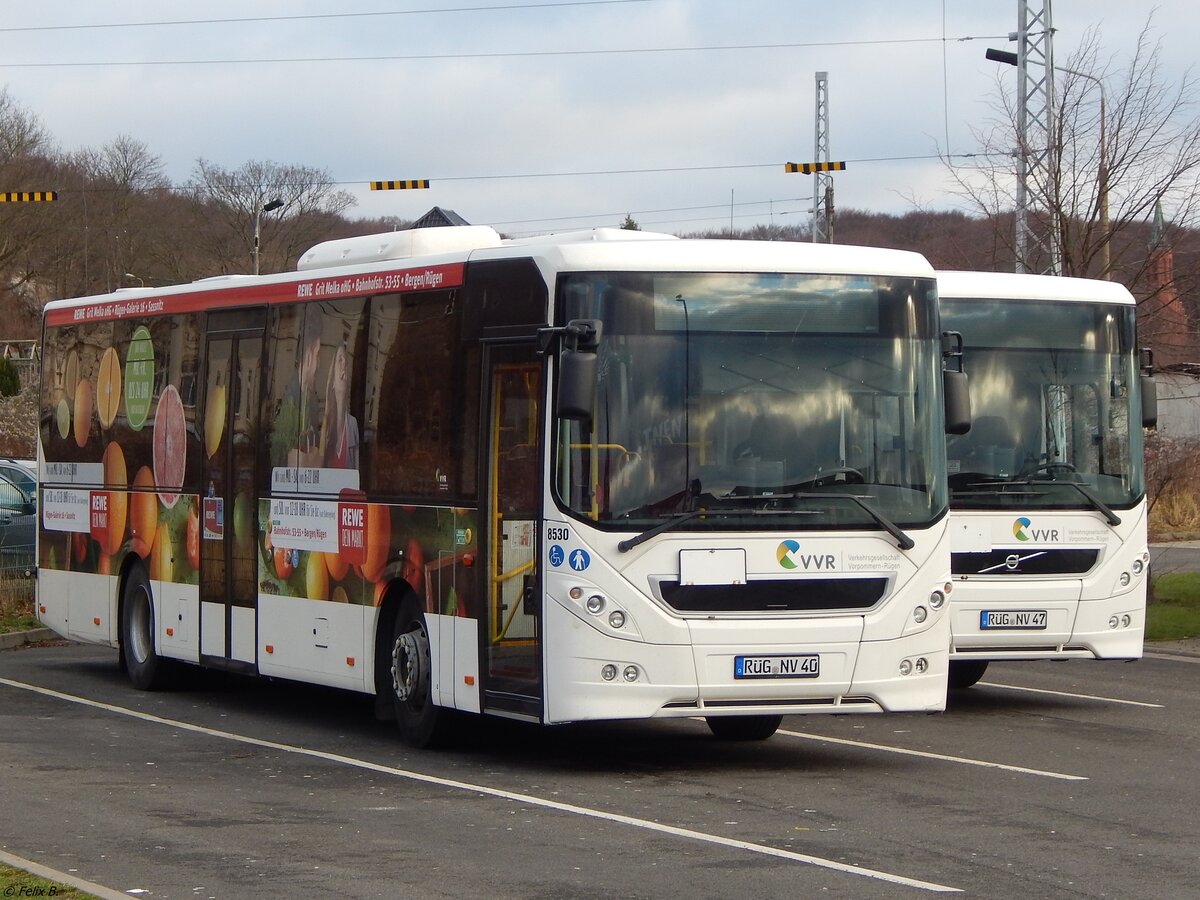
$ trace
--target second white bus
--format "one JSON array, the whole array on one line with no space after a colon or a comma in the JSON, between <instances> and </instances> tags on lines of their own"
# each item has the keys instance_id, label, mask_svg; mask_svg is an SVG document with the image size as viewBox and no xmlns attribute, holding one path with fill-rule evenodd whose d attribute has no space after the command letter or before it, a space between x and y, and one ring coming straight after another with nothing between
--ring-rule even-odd
<instances>
[{"instance_id":1,"label":"second white bus","mask_svg":"<svg viewBox=\"0 0 1200 900\"><path fill-rule=\"evenodd\" d=\"M1154 424L1156 404L1148 357L1143 359L1136 345L1134 297L1119 283L1072 278L981 272L939 272L942 326L962 334L970 378L973 425L968 433L948 440L948 467L951 490L953 563L951 687L969 687L982 677L990 660L1069 659L1133 659L1142 655L1149 556L1147 538L1142 428Z\"/></svg>"}]
</instances>

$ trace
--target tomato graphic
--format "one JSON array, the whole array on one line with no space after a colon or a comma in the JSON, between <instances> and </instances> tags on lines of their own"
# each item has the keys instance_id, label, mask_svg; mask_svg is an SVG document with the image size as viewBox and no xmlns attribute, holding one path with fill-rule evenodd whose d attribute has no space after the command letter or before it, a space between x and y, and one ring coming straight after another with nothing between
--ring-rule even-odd
<instances>
[{"instance_id":1,"label":"tomato graphic","mask_svg":"<svg viewBox=\"0 0 1200 900\"><path fill-rule=\"evenodd\" d=\"M294 568L291 550L275 546L273 554L275 572L278 579L282 581L286 580L291 574Z\"/></svg>"}]
</instances>

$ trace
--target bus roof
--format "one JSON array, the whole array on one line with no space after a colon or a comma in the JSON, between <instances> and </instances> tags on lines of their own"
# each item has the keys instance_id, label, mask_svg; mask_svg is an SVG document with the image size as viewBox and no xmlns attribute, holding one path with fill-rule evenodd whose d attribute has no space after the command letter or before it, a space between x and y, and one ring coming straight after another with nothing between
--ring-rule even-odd
<instances>
[{"instance_id":1,"label":"bus roof","mask_svg":"<svg viewBox=\"0 0 1200 900\"><path fill-rule=\"evenodd\" d=\"M933 278L934 271L923 255L907 251L815 243L679 239L671 235L607 228L504 241L488 226L449 226L357 237L319 244L302 256L298 271L259 276L226 275L173 286L120 289L108 294L52 301L44 307L47 321L54 325L204 309L244 303L273 303L397 291L412 291L461 285L467 261L531 258L546 272L575 271L771 272Z\"/></svg>"},{"instance_id":2,"label":"bus roof","mask_svg":"<svg viewBox=\"0 0 1200 900\"><path fill-rule=\"evenodd\" d=\"M1049 300L1091 302L1134 305L1135 300L1126 287L1116 282L1069 277L1003 272L937 271L939 297L951 299L978 299Z\"/></svg>"}]
</instances>

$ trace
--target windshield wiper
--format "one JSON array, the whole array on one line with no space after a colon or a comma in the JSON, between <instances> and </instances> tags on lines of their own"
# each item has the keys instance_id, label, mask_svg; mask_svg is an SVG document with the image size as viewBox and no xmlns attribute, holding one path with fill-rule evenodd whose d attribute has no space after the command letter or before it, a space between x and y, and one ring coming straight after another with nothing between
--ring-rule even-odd
<instances>
[{"instance_id":1,"label":"windshield wiper","mask_svg":"<svg viewBox=\"0 0 1200 900\"><path fill-rule=\"evenodd\" d=\"M831 498L849 500L858 506L897 541L899 547L904 550L912 549L916 543L906 533L857 495L830 493L780 493L760 495L737 499L753 499L771 501L798 499L803 500L823 500ZM739 516L749 512L753 515L796 514L797 510L766 509L745 511L707 508L674 514L665 521L631 538L618 542L617 549L623 553L663 533L673 530L685 522L700 516Z\"/></svg>"},{"instance_id":2,"label":"windshield wiper","mask_svg":"<svg viewBox=\"0 0 1200 900\"><path fill-rule=\"evenodd\" d=\"M915 542L902 530L861 498L853 494L831 493L797 493L792 496L798 499L818 499L823 500L832 498L848 500L855 503L896 540L900 549L905 550L913 549Z\"/></svg>"},{"instance_id":3,"label":"windshield wiper","mask_svg":"<svg viewBox=\"0 0 1200 900\"><path fill-rule=\"evenodd\" d=\"M712 510L699 509L688 512L672 514L672 517L653 527L631 538L618 542L617 547L618 551L623 553L644 542L662 533L672 530L688 520L707 514L721 514Z\"/></svg>"},{"instance_id":4,"label":"windshield wiper","mask_svg":"<svg viewBox=\"0 0 1200 900\"><path fill-rule=\"evenodd\" d=\"M1093 508L1100 512L1111 526L1118 526L1122 521L1119 516L1093 493L1083 485L1073 481L1066 480L1062 481L1049 479L1027 479L1017 483L1042 486L1052 485L1057 486L1062 485L1074 488L1080 495L1084 497Z\"/></svg>"}]
</instances>

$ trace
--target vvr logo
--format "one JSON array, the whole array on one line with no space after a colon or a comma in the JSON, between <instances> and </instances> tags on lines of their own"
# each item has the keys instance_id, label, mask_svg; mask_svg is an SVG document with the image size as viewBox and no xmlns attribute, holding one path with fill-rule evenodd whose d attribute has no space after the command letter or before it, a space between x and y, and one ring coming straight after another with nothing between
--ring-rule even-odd
<instances>
[{"instance_id":1,"label":"vvr logo","mask_svg":"<svg viewBox=\"0 0 1200 900\"><path fill-rule=\"evenodd\" d=\"M1015 538L1020 541L1057 542L1059 538L1059 529L1043 529L1033 528L1030 518L1020 517L1013 522L1013 533ZM1028 534L1025 529L1029 529Z\"/></svg>"},{"instance_id":2,"label":"vvr logo","mask_svg":"<svg viewBox=\"0 0 1200 900\"><path fill-rule=\"evenodd\" d=\"M835 567L835 554L801 554L799 542L790 539L781 542L777 548L777 561L782 568L792 570L799 568L807 570L829 570Z\"/></svg>"}]
</instances>

